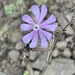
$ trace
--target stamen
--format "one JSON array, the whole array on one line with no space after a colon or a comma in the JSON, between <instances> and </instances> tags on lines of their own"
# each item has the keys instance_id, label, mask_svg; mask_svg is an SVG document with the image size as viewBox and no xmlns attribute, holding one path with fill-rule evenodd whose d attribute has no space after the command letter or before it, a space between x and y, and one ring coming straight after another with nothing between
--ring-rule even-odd
<instances>
[{"instance_id":1,"label":"stamen","mask_svg":"<svg viewBox=\"0 0 75 75\"><path fill-rule=\"evenodd\" d=\"M34 24L33 26L33 30L37 31L38 29L39 31L40 26L39 28L39 24Z\"/></svg>"}]
</instances>

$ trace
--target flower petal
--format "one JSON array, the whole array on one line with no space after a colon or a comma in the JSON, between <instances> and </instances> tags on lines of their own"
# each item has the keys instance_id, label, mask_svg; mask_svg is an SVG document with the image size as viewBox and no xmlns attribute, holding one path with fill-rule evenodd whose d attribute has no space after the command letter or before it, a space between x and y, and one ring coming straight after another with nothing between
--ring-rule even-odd
<instances>
[{"instance_id":1,"label":"flower petal","mask_svg":"<svg viewBox=\"0 0 75 75\"><path fill-rule=\"evenodd\" d=\"M56 17L52 14L47 20L42 23L41 24L41 25L45 25L46 23L46 25L52 23L56 21Z\"/></svg>"},{"instance_id":2,"label":"flower petal","mask_svg":"<svg viewBox=\"0 0 75 75\"><path fill-rule=\"evenodd\" d=\"M58 26L58 23L53 23L55 24L45 25L41 25L41 28L43 28L54 32Z\"/></svg>"},{"instance_id":3,"label":"flower petal","mask_svg":"<svg viewBox=\"0 0 75 75\"><path fill-rule=\"evenodd\" d=\"M47 48L48 44L48 43L44 35L39 31L39 33L41 40L41 47L43 48Z\"/></svg>"},{"instance_id":4,"label":"flower petal","mask_svg":"<svg viewBox=\"0 0 75 75\"><path fill-rule=\"evenodd\" d=\"M31 8L31 10L35 17L38 22L40 14L40 10L38 6L39 5L33 5Z\"/></svg>"},{"instance_id":5,"label":"flower petal","mask_svg":"<svg viewBox=\"0 0 75 75\"><path fill-rule=\"evenodd\" d=\"M40 28L40 32L48 39L49 43L52 37L52 34L48 32L41 29Z\"/></svg>"},{"instance_id":6,"label":"flower petal","mask_svg":"<svg viewBox=\"0 0 75 75\"><path fill-rule=\"evenodd\" d=\"M45 17L47 13L47 7L43 4L41 7L41 10L39 22L40 24Z\"/></svg>"},{"instance_id":7,"label":"flower petal","mask_svg":"<svg viewBox=\"0 0 75 75\"><path fill-rule=\"evenodd\" d=\"M25 44L26 42L26 44L30 42L34 35L34 31L32 31L32 32L24 36L23 37L22 39Z\"/></svg>"},{"instance_id":8,"label":"flower petal","mask_svg":"<svg viewBox=\"0 0 75 75\"><path fill-rule=\"evenodd\" d=\"M22 16L22 20L30 24L35 24L31 17L28 15L26 14Z\"/></svg>"},{"instance_id":9,"label":"flower petal","mask_svg":"<svg viewBox=\"0 0 75 75\"><path fill-rule=\"evenodd\" d=\"M33 29L32 28L32 26L28 24L21 24L20 27L22 31L25 31Z\"/></svg>"},{"instance_id":10,"label":"flower petal","mask_svg":"<svg viewBox=\"0 0 75 75\"><path fill-rule=\"evenodd\" d=\"M35 32L34 36L31 43L30 43L29 47L31 48L35 48L37 46L38 40L38 34L39 33Z\"/></svg>"}]
</instances>

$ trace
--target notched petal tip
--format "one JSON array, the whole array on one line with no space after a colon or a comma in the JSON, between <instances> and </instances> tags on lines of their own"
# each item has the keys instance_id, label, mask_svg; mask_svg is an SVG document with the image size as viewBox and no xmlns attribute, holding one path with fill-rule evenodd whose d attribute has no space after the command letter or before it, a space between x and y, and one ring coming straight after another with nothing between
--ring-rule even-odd
<instances>
[{"instance_id":1,"label":"notched petal tip","mask_svg":"<svg viewBox=\"0 0 75 75\"><path fill-rule=\"evenodd\" d=\"M31 8L38 7L38 5L34 5L32 6L31 7Z\"/></svg>"},{"instance_id":2,"label":"notched petal tip","mask_svg":"<svg viewBox=\"0 0 75 75\"><path fill-rule=\"evenodd\" d=\"M39 19L38 23L41 23L45 17L47 13L47 7L43 4L41 7L40 19Z\"/></svg>"},{"instance_id":3,"label":"notched petal tip","mask_svg":"<svg viewBox=\"0 0 75 75\"><path fill-rule=\"evenodd\" d=\"M41 25L41 28L49 30L53 32L57 29L58 25L58 23L52 23L54 24L46 25Z\"/></svg>"},{"instance_id":4,"label":"notched petal tip","mask_svg":"<svg viewBox=\"0 0 75 75\"><path fill-rule=\"evenodd\" d=\"M52 17L53 20L56 21L56 17L53 13L50 17Z\"/></svg>"},{"instance_id":5,"label":"notched petal tip","mask_svg":"<svg viewBox=\"0 0 75 75\"><path fill-rule=\"evenodd\" d=\"M22 16L22 20L26 22L28 22L26 23L33 25L31 24L35 24L33 20L29 15L26 14Z\"/></svg>"},{"instance_id":6,"label":"notched petal tip","mask_svg":"<svg viewBox=\"0 0 75 75\"><path fill-rule=\"evenodd\" d=\"M31 8L31 10L34 15L36 19L36 21L38 21L40 16L40 10L38 5L33 5Z\"/></svg>"},{"instance_id":7,"label":"notched petal tip","mask_svg":"<svg viewBox=\"0 0 75 75\"><path fill-rule=\"evenodd\" d=\"M45 4L44 4L40 7L44 7L47 8Z\"/></svg>"},{"instance_id":8,"label":"notched petal tip","mask_svg":"<svg viewBox=\"0 0 75 75\"><path fill-rule=\"evenodd\" d=\"M22 17L23 22L24 21L26 16L29 16L26 14L25 13Z\"/></svg>"},{"instance_id":9,"label":"notched petal tip","mask_svg":"<svg viewBox=\"0 0 75 75\"><path fill-rule=\"evenodd\" d=\"M22 39L25 44L29 43L32 39L34 35L34 31L31 32L24 36L23 37Z\"/></svg>"},{"instance_id":10,"label":"notched petal tip","mask_svg":"<svg viewBox=\"0 0 75 75\"><path fill-rule=\"evenodd\" d=\"M22 38L23 43L27 44L27 43L24 38L24 35Z\"/></svg>"},{"instance_id":11,"label":"notched petal tip","mask_svg":"<svg viewBox=\"0 0 75 75\"><path fill-rule=\"evenodd\" d=\"M32 28L32 26L28 24L24 24L24 23L20 25L20 29L23 31L31 30Z\"/></svg>"},{"instance_id":12,"label":"notched petal tip","mask_svg":"<svg viewBox=\"0 0 75 75\"><path fill-rule=\"evenodd\" d=\"M57 29L58 25L58 23L54 23L54 25L53 23L54 27L52 27L52 31L55 31Z\"/></svg>"},{"instance_id":13,"label":"notched petal tip","mask_svg":"<svg viewBox=\"0 0 75 75\"><path fill-rule=\"evenodd\" d=\"M24 28L22 24L21 23L20 28L23 32L24 29L22 28Z\"/></svg>"},{"instance_id":14,"label":"notched petal tip","mask_svg":"<svg viewBox=\"0 0 75 75\"><path fill-rule=\"evenodd\" d=\"M56 23L56 29L58 27L58 23Z\"/></svg>"},{"instance_id":15,"label":"notched petal tip","mask_svg":"<svg viewBox=\"0 0 75 75\"><path fill-rule=\"evenodd\" d=\"M56 20L56 18L54 14L52 14L47 20L41 23L41 25L47 25L55 22Z\"/></svg>"}]
</instances>

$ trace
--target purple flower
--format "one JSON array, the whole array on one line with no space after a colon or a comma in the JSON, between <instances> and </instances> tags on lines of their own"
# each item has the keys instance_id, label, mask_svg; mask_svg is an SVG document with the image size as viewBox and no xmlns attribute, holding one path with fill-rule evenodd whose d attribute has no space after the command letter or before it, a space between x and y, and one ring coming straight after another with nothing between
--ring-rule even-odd
<instances>
[{"instance_id":1,"label":"purple flower","mask_svg":"<svg viewBox=\"0 0 75 75\"><path fill-rule=\"evenodd\" d=\"M49 43L52 37L52 33L46 31L49 30L53 32L55 31L58 25L58 23L55 23L56 19L56 17L52 14L47 20L43 21L43 20L45 17L47 13L47 7L44 5L41 6L41 12L38 6L37 5L33 5L31 8L31 10L33 14L35 17L36 22L34 22L34 21L30 16L26 14L22 16L22 20L26 23L22 23L20 26L21 30L24 31L32 30L32 31L24 36L23 37L22 39L25 44L31 43L29 45L30 48L35 48L37 46L39 37L40 37L41 41L41 47L44 48L48 47L48 41Z\"/></svg>"}]
</instances>

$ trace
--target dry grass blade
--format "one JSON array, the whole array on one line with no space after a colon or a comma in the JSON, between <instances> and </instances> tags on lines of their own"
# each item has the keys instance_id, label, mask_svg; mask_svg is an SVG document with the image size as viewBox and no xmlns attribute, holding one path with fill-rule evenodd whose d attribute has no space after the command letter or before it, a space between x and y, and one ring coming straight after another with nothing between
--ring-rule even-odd
<instances>
[{"instance_id":1,"label":"dry grass blade","mask_svg":"<svg viewBox=\"0 0 75 75\"><path fill-rule=\"evenodd\" d=\"M24 56L23 59L25 63L26 67L29 72L29 75L34 75L34 74L30 61L28 57L26 56Z\"/></svg>"},{"instance_id":2,"label":"dry grass blade","mask_svg":"<svg viewBox=\"0 0 75 75\"><path fill-rule=\"evenodd\" d=\"M43 75L47 67L48 64L49 66L52 60L52 54L54 50L56 47L56 45L58 41L64 30L66 30L67 27L72 23L74 19L74 14L71 20L62 30L58 35L58 37L57 37L54 45L52 49L50 49L52 50L48 52L47 62L47 66L46 64L41 74L42 75Z\"/></svg>"}]
</instances>

